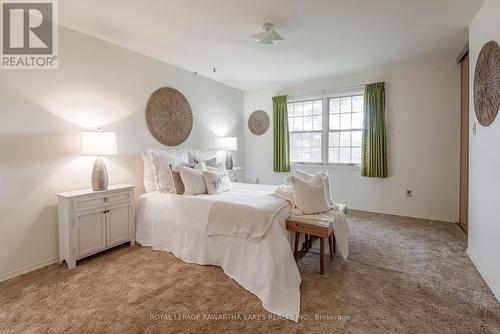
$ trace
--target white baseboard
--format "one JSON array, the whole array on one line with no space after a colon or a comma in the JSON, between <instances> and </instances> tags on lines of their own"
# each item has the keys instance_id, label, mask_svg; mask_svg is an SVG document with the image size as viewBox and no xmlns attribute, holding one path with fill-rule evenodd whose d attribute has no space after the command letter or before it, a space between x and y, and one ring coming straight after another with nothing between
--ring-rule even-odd
<instances>
[{"instance_id":1,"label":"white baseboard","mask_svg":"<svg viewBox=\"0 0 500 334\"><path fill-rule=\"evenodd\" d=\"M54 258L53 258L22 268L8 273L2 274L0 274L0 282L16 277L21 275L41 268L58 262L58 257Z\"/></svg>"},{"instance_id":2,"label":"white baseboard","mask_svg":"<svg viewBox=\"0 0 500 334\"><path fill-rule=\"evenodd\" d=\"M457 223L455 219L444 218L440 217L436 217L423 215L407 213L401 212L381 210L373 211L375 210L360 209L348 206L348 210L349 209L360 211L377 213L382 214L393 215L405 217L415 218L420 219L431 220L436 221L453 223Z\"/></svg>"},{"instance_id":3,"label":"white baseboard","mask_svg":"<svg viewBox=\"0 0 500 334\"><path fill-rule=\"evenodd\" d=\"M495 296L498 301L500 302L500 291L496 291L495 289L491 283L491 279L486 275L484 270L482 270L480 265L476 258L472 255L468 248L466 251L466 253L486 283Z\"/></svg>"}]
</instances>

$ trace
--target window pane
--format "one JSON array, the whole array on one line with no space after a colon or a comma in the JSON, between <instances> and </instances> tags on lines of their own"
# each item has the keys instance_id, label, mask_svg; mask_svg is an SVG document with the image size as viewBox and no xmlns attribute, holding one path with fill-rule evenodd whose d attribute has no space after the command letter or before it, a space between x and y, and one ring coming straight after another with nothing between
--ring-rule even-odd
<instances>
[{"instance_id":1,"label":"window pane","mask_svg":"<svg viewBox=\"0 0 500 334\"><path fill-rule=\"evenodd\" d=\"M343 97L345 98L341 98L341 113L350 113L351 111L351 97Z\"/></svg>"},{"instance_id":2,"label":"window pane","mask_svg":"<svg viewBox=\"0 0 500 334\"><path fill-rule=\"evenodd\" d=\"M322 101L320 100L318 101L314 101L313 104L313 114L316 115L322 115Z\"/></svg>"},{"instance_id":3,"label":"window pane","mask_svg":"<svg viewBox=\"0 0 500 334\"><path fill-rule=\"evenodd\" d=\"M295 116L302 116L302 103L295 103L294 106L294 110Z\"/></svg>"},{"instance_id":4,"label":"window pane","mask_svg":"<svg viewBox=\"0 0 500 334\"><path fill-rule=\"evenodd\" d=\"M360 129L363 128L363 113L353 113L352 116L352 128Z\"/></svg>"},{"instance_id":5,"label":"window pane","mask_svg":"<svg viewBox=\"0 0 500 334\"><path fill-rule=\"evenodd\" d=\"M340 115L341 119L340 121L341 125L341 129L351 129L351 115L353 115L349 113L347 114L342 114Z\"/></svg>"},{"instance_id":6,"label":"window pane","mask_svg":"<svg viewBox=\"0 0 500 334\"><path fill-rule=\"evenodd\" d=\"M288 117L293 117L294 115L294 108L293 104L289 104L287 105Z\"/></svg>"},{"instance_id":7,"label":"window pane","mask_svg":"<svg viewBox=\"0 0 500 334\"><path fill-rule=\"evenodd\" d=\"M313 116L313 130L316 130L321 131L322 129L322 116Z\"/></svg>"},{"instance_id":8,"label":"window pane","mask_svg":"<svg viewBox=\"0 0 500 334\"><path fill-rule=\"evenodd\" d=\"M335 148L330 148L329 151L329 162L332 163L339 163L339 149Z\"/></svg>"},{"instance_id":9,"label":"window pane","mask_svg":"<svg viewBox=\"0 0 500 334\"><path fill-rule=\"evenodd\" d=\"M313 147L321 149L321 133L313 133L312 136L312 145Z\"/></svg>"},{"instance_id":10,"label":"window pane","mask_svg":"<svg viewBox=\"0 0 500 334\"><path fill-rule=\"evenodd\" d=\"M338 114L333 114L335 115L330 115L329 125L331 130L336 130L340 129L340 115Z\"/></svg>"},{"instance_id":11,"label":"window pane","mask_svg":"<svg viewBox=\"0 0 500 334\"><path fill-rule=\"evenodd\" d=\"M288 127L290 131L292 131L294 127L293 125L294 119L293 117L288 117Z\"/></svg>"},{"instance_id":12,"label":"window pane","mask_svg":"<svg viewBox=\"0 0 500 334\"><path fill-rule=\"evenodd\" d=\"M321 162L321 148L313 148L312 153L312 162Z\"/></svg>"},{"instance_id":13,"label":"window pane","mask_svg":"<svg viewBox=\"0 0 500 334\"><path fill-rule=\"evenodd\" d=\"M362 131L353 131L352 134L352 146L361 146L362 138Z\"/></svg>"},{"instance_id":14,"label":"window pane","mask_svg":"<svg viewBox=\"0 0 500 334\"><path fill-rule=\"evenodd\" d=\"M350 142L350 137L351 133L349 132L340 132L340 146L343 147L348 147L351 145Z\"/></svg>"},{"instance_id":15,"label":"window pane","mask_svg":"<svg viewBox=\"0 0 500 334\"><path fill-rule=\"evenodd\" d=\"M312 116L308 116L303 118L303 130L306 131L311 131L312 129Z\"/></svg>"},{"instance_id":16,"label":"window pane","mask_svg":"<svg viewBox=\"0 0 500 334\"><path fill-rule=\"evenodd\" d=\"M350 148L340 148L339 151L339 162L342 163L350 163Z\"/></svg>"},{"instance_id":17,"label":"window pane","mask_svg":"<svg viewBox=\"0 0 500 334\"><path fill-rule=\"evenodd\" d=\"M360 164L361 162L361 147L353 147L352 150L352 163Z\"/></svg>"},{"instance_id":18,"label":"window pane","mask_svg":"<svg viewBox=\"0 0 500 334\"><path fill-rule=\"evenodd\" d=\"M330 114L340 113L340 99L338 98L334 98L336 99L330 99Z\"/></svg>"},{"instance_id":19,"label":"window pane","mask_svg":"<svg viewBox=\"0 0 500 334\"><path fill-rule=\"evenodd\" d=\"M363 99L364 99L362 95L358 96L356 96L352 97L352 111L355 112L363 112Z\"/></svg>"},{"instance_id":20,"label":"window pane","mask_svg":"<svg viewBox=\"0 0 500 334\"><path fill-rule=\"evenodd\" d=\"M339 132L330 132L329 135L329 147L338 147L339 145L339 136L340 138Z\"/></svg>"},{"instance_id":21,"label":"window pane","mask_svg":"<svg viewBox=\"0 0 500 334\"><path fill-rule=\"evenodd\" d=\"M311 133L305 133L301 134L303 135L302 140L303 138L303 147L312 147L312 137Z\"/></svg>"},{"instance_id":22,"label":"window pane","mask_svg":"<svg viewBox=\"0 0 500 334\"><path fill-rule=\"evenodd\" d=\"M312 102L305 102L303 105L303 116L308 116L312 115Z\"/></svg>"},{"instance_id":23,"label":"window pane","mask_svg":"<svg viewBox=\"0 0 500 334\"><path fill-rule=\"evenodd\" d=\"M304 149L302 153L302 162L312 162L312 150L310 149Z\"/></svg>"},{"instance_id":24,"label":"window pane","mask_svg":"<svg viewBox=\"0 0 500 334\"><path fill-rule=\"evenodd\" d=\"M302 117L295 117L294 120L294 126L292 130L293 131L301 131L303 130L302 123Z\"/></svg>"}]
</instances>

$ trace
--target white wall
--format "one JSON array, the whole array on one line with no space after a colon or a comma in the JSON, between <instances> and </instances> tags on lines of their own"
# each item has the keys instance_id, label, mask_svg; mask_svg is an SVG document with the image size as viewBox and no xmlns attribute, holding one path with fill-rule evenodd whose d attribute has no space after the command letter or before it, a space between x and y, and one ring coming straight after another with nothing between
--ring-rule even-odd
<instances>
[{"instance_id":1,"label":"white wall","mask_svg":"<svg viewBox=\"0 0 500 334\"><path fill-rule=\"evenodd\" d=\"M60 28L59 70L0 71L0 216L0 280L37 266L53 262L58 256L56 192L80 188L88 188L93 159L89 157L78 157L80 129L101 127L106 130L116 131L119 155L106 160L111 183L131 183L139 185L138 192L142 192L142 164L138 153L151 146L162 147L149 134L144 119L144 110L149 95L158 87L169 86L179 89L190 102L194 116L192 133L184 145L199 148L210 148L215 135L230 135L239 137L239 150L235 162L242 165L244 156L243 127L243 92L114 45L65 28Z\"/></svg>"},{"instance_id":2,"label":"white wall","mask_svg":"<svg viewBox=\"0 0 500 334\"><path fill-rule=\"evenodd\" d=\"M469 142L470 146L469 159L469 219L468 254L496 296L500 301L500 217L498 213L500 181L500 155L498 146L500 142L500 116L488 127L482 127L477 121L475 113L473 97L473 84L475 67L480 50L485 43L491 40L500 41L500 21L498 15L500 11L500 0L487 0L469 26L470 70L470 112L469 116L471 128ZM477 134L473 135L472 126L477 122Z\"/></svg>"},{"instance_id":3,"label":"white wall","mask_svg":"<svg viewBox=\"0 0 500 334\"><path fill-rule=\"evenodd\" d=\"M328 167L328 172L333 178L333 193L336 201L346 203L352 208L371 211L397 214L448 221L454 221L458 218L459 185L460 69L454 60L443 62L385 68L366 72L362 74L301 84L288 88L246 92L244 99L245 123L251 112L257 109L264 109L272 117L272 95L291 94L298 91L346 87L380 81L386 81L386 118L387 130L389 179L368 179L360 176L360 170L346 167ZM262 136L255 136L246 129L245 134L246 149L245 154L247 181L252 182L259 178L261 183L282 184L284 173L272 173L272 158L273 150L272 129ZM406 189L413 189L413 199L406 198ZM302 165L295 168L314 170L322 167L313 168Z\"/></svg>"}]
</instances>

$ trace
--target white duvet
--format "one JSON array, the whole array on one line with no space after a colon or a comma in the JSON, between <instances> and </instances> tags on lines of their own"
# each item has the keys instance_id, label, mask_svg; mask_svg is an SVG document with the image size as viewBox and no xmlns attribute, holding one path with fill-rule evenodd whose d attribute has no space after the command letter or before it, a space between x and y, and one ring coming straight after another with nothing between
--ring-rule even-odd
<instances>
[{"instance_id":1,"label":"white duvet","mask_svg":"<svg viewBox=\"0 0 500 334\"><path fill-rule=\"evenodd\" d=\"M179 258L186 262L204 265L216 265L221 267L225 273L259 298L267 311L294 321L298 320L300 308L300 288L301 279L292 251L292 234L286 231L285 221L289 214L290 206L285 206L274 218L268 231L260 242L222 235L207 236L205 231L211 206L216 201L227 200L232 196L241 196L249 191L266 195L274 193L276 186L235 183L231 191L218 195L183 196L156 192L147 193L140 196L137 214L136 241L145 246L151 246L155 250L161 250L171 252Z\"/></svg>"}]
</instances>

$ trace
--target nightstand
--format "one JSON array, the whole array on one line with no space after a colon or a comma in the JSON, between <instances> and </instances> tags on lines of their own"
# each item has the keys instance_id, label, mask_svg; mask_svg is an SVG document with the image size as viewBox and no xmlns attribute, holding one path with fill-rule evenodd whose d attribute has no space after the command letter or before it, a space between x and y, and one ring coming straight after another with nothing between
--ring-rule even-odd
<instances>
[{"instance_id":1,"label":"nightstand","mask_svg":"<svg viewBox=\"0 0 500 334\"><path fill-rule=\"evenodd\" d=\"M59 258L60 264L64 259L70 269L74 269L78 260L129 241L131 245L135 244L134 190L134 185L122 184L111 186L106 191L93 191L89 189L65 192L56 194L58 198Z\"/></svg>"},{"instance_id":2,"label":"nightstand","mask_svg":"<svg viewBox=\"0 0 500 334\"><path fill-rule=\"evenodd\" d=\"M244 178L245 177L244 172L244 167L233 167L233 169L231 170L227 170L228 173L230 178L231 182L237 182L241 183L245 181Z\"/></svg>"}]
</instances>

